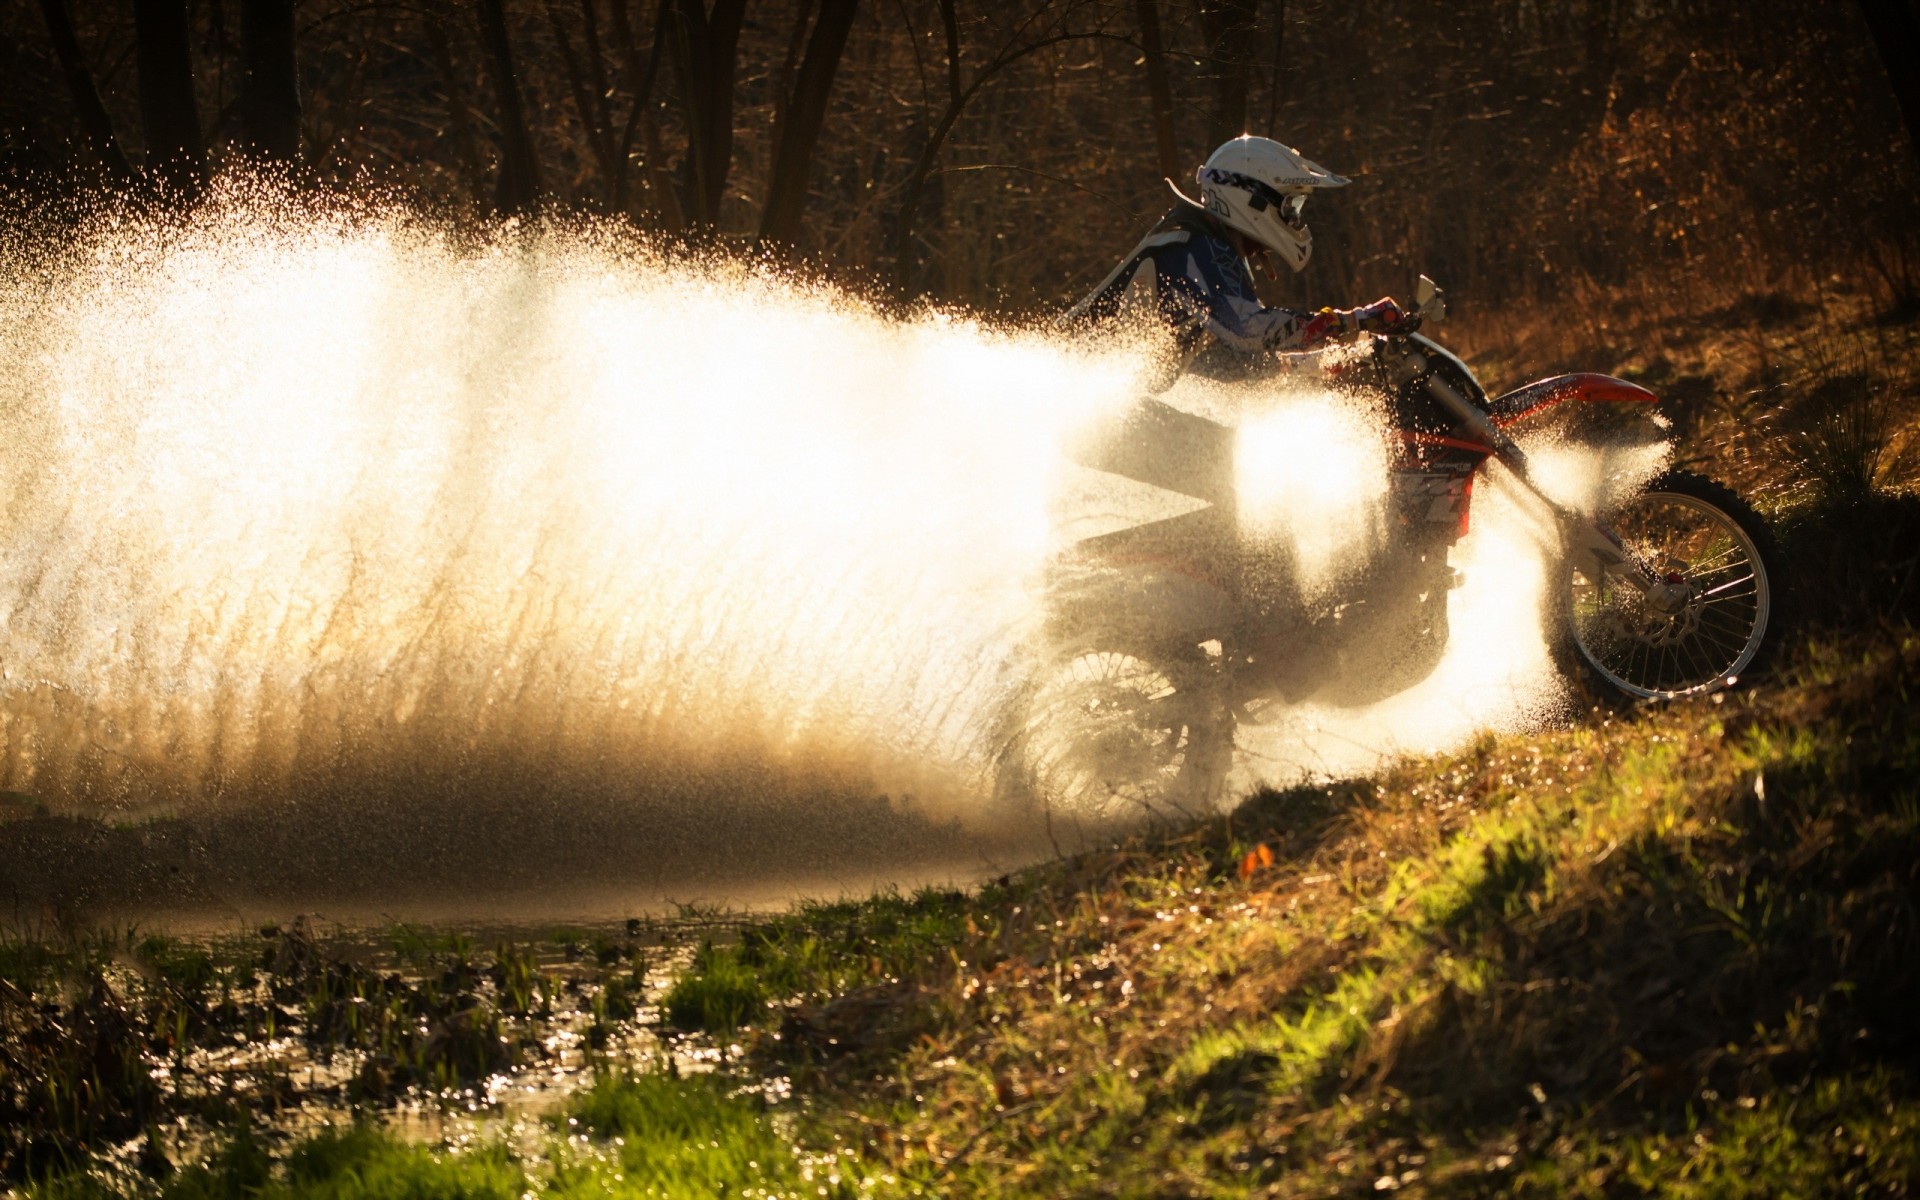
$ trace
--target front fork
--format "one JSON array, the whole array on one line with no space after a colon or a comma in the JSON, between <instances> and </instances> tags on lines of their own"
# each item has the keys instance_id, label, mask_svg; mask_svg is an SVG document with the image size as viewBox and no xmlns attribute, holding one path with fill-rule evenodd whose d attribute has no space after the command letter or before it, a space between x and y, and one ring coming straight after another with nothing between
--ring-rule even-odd
<instances>
[{"instance_id":1,"label":"front fork","mask_svg":"<svg viewBox=\"0 0 1920 1200\"><path fill-rule=\"evenodd\" d=\"M1677 611L1688 598L1688 587L1681 581L1658 577L1628 551L1619 538L1604 522L1557 502L1532 480L1527 455L1487 415L1444 379L1432 374L1424 381L1427 391L1441 402L1467 429L1484 442L1530 494L1549 510L1574 567L1595 584L1610 578L1643 595L1650 607L1662 612Z\"/></svg>"}]
</instances>

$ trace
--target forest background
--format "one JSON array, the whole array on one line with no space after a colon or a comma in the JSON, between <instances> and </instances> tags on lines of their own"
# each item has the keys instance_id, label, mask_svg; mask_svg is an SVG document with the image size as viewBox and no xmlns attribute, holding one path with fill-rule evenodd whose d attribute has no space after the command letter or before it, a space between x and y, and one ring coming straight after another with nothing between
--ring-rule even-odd
<instances>
[{"instance_id":1,"label":"forest background","mask_svg":"<svg viewBox=\"0 0 1920 1200\"><path fill-rule=\"evenodd\" d=\"M1317 252L1302 276L1260 282L1276 303L1345 304L1405 290L1417 270L1442 279L1462 315L1550 313L1604 350L1610 316L1808 304L1841 290L1902 316L1920 304L1920 178L1908 126L1920 113L1920 39L1908 0L1831 4L1710 0L1373 0L241 0L5 0L0 18L0 187L36 202L106 187L186 204L228 163L264 158L306 187L356 193L375 187L460 218L554 210L609 215L672 243L722 244L790 259L858 291L1022 317L1057 312L1110 270L1214 145L1244 130L1274 135L1356 181L1311 206Z\"/></svg>"}]
</instances>

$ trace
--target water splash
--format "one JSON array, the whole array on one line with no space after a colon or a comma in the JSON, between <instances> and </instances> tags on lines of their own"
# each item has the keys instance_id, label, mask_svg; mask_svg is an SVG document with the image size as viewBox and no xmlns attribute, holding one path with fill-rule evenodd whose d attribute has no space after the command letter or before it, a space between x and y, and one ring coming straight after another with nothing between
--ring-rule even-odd
<instances>
[{"instance_id":1,"label":"water splash","mask_svg":"<svg viewBox=\"0 0 1920 1200\"><path fill-rule=\"evenodd\" d=\"M229 180L187 220L106 211L55 237L10 232L0 299L0 405L10 437L0 457L7 553L0 562L0 786L87 814L335 812L396 824L406 848L380 861L404 872L439 853L447 819L470 816L509 857L550 825L646 803L653 826L705 837L703 806L728 803L744 823L803 825L822 795L908 796L935 819L980 817L988 760L979 731L1006 687L1003 667L1035 609L1031 581L1067 532L1058 503L1072 481L1060 448L1092 417L1134 400L1150 368L1135 346L1076 343L937 313L893 320L843 293L735 261L676 258L593 224L455 231L391 206L297 202ZM1368 716L1370 755L1443 741L1535 710L1512 681L1542 678L1540 656L1487 657L1510 638L1509 591L1484 598L1469 584L1456 625L1459 663L1504 663L1499 688L1458 701L1444 721L1416 698ZM1276 484L1309 567L1332 573L1381 481L1376 452L1345 436L1357 457ZM1297 403L1252 438L1296 436L1300 421L1366 424ZM1277 763L1326 763L1297 722ZM325 816L290 822L279 851L292 856ZM1492 539L1467 547L1476 560L1515 552ZM777 850L788 838L778 828L748 841Z\"/></svg>"},{"instance_id":2,"label":"water splash","mask_svg":"<svg viewBox=\"0 0 1920 1200\"><path fill-rule=\"evenodd\" d=\"M1299 382L1255 394L1238 421L1236 478L1240 525L1251 546L1268 549L1286 562L1304 596L1317 597L1335 590L1375 552L1384 538L1390 459L1385 413L1379 404L1362 395L1334 393L1312 383Z\"/></svg>"},{"instance_id":3,"label":"water splash","mask_svg":"<svg viewBox=\"0 0 1920 1200\"><path fill-rule=\"evenodd\" d=\"M983 650L1020 616L1023 581L1048 547L1045 508L1061 423L1127 387L1127 368L949 317L890 323L842 295L729 263L671 263L589 227L503 231L475 245L394 212L292 213L229 193L183 224L103 218L84 230L76 248L11 283L0 300L10 449L0 471L10 502L0 612L7 624L6 786L112 806L299 787L343 764L503 746L540 758L588 754L636 769L651 756L745 754L808 768L855 749L866 767L948 768L963 760L966 718L992 684Z\"/></svg>"}]
</instances>

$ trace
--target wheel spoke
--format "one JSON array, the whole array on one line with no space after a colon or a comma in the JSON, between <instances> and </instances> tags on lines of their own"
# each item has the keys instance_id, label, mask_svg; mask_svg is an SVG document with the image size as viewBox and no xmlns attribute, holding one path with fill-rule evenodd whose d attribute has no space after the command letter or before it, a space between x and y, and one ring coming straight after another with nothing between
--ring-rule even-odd
<instances>
[{"instance_id":1,"label":"wheel spoke","mask_svg":"<svg viewBox=\"0 0 1920 1200\"><path fill-rule=\"evenodd\" d=\"M1706 611L1701 614L1700 632L1711 633L1734 640L1735 645L1743 647L1754 634L1754 621L1740 621L1730 615ZM1707 624L1710 617L1716 624Z\"/></svg>"},{"instance_id":2,"label":"wheel spoke","mask_svg":"<svg viewBox=\"0 0 1920 1200\"><path fill-rule=\"evenodd\" d=\"M1698 638L1688 637L1680 643L1685 649L1692 673L1690 678L1694 683L1704 682L1718 676L1717 659L1709 652L1709 648L1701 645Z\"/></svg>"},{"instance_id":3,"label":"wheel spoke","mask_svg":"<svg viewBox=\"0 0 1920 1200\"><path fill-rule=\"evenodd\" d=\"M1673 475L1674 490L1657 487L1635 499L1608 521L1634 559L1657 579L1685 580L1693 591L1685 606L1666 616L1647 595L1604 578L1582 588L1569 570L1569 622L1579 650L1605 679L1633 695L1674 695L1712 686L1720 679L1743 670L1758 650L1771 595L1766 568L1746 527L1707 491L1712 485L1683 474Z\"/></svg>"},{"instance_id":4,"label":"wheel spoke","mask_svg":"<svg viewBox=\"0 0 1920 1200\"><path fill-rule=\"evenodd\" d=\"M1722 560L1730 562L1737 558L1745 559L1745 552L1736 544L1730 544L1722 550L1708 557L1691 561L1687 569L1688 574L1699 575L1719 569Z\"/></svg>"},{"instance_id":5,"label":"wheel spoke","mask_svg":"<svg viewBox=\"0 0 1920 1200\"><path fill-rule=\"evenodd\" d=\"M1756 580L1756 575L1751 572L1739 579L1720 585L1701 593L1701 597L1711 597L1726 591L1731 588Z\"/></svg>"}]
</instances>

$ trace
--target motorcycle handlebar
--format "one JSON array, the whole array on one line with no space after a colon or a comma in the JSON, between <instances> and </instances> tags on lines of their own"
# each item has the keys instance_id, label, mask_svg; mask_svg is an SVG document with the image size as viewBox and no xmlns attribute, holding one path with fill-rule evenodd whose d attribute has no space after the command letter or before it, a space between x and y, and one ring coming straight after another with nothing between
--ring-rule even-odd
<instances>
[{"instance_id":1,"label":"motorcycle handlebar","mask_svg":"<svg viewBox=\"0 0 1920 1200\"><path fill-rule=\"evenodd\" d=\"M1417 332L1423 323L1423 310L1412 306L1403 306L1388 297L1369 305L1351 311L1351 315L1358 317L1358 331L1384 336L1404 336ZM1390 317L1392 324L1383 323Z\"/></svg>"}]
</instances>

